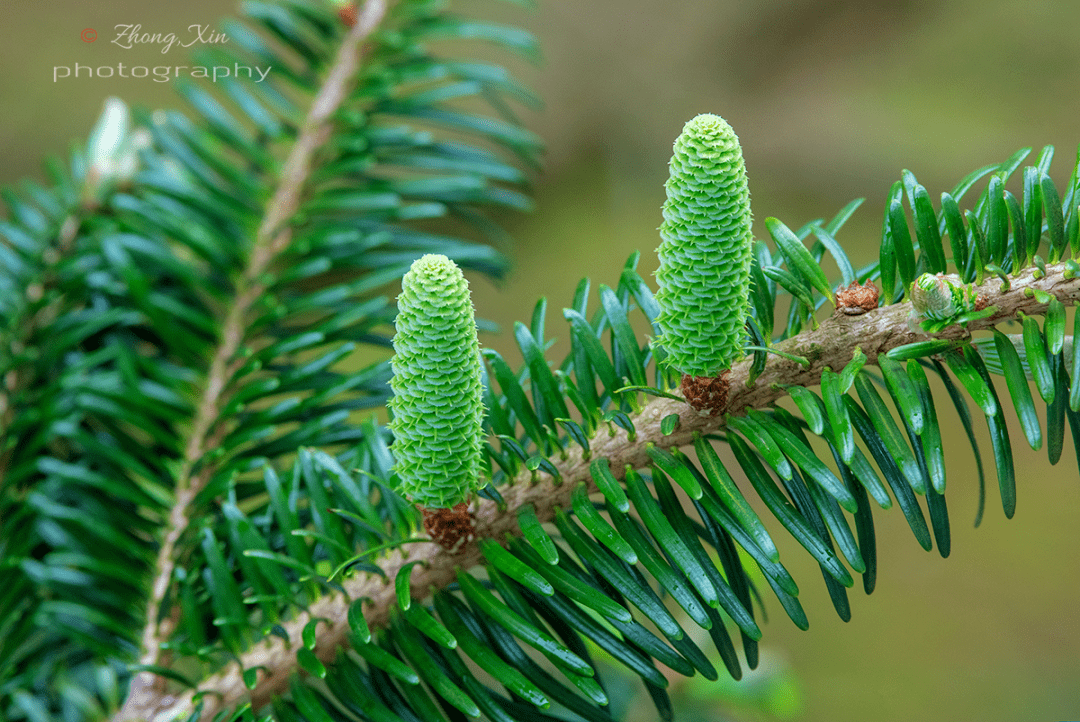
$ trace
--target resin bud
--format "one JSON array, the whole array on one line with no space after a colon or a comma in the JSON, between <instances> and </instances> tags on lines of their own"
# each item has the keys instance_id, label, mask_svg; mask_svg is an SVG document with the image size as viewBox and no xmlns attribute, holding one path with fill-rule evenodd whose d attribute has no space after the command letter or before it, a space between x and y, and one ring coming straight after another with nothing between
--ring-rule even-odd
<instances>
[{"instance_id":1,"label":"resin bud","mask_svg":"<svg viewBox=\"0 0 1080 722\"><path fill-rule=\"evenodd\" d=\"M394 348L391 409L393 416L390 427L394 434L392 449L401 492L412 501L430 509L447 509L469 501L478 488L481 463L483 408L480 357L474 313L467 281L458 267L444 255L428 254L414 262L403 278L393 343Z\"/></svg>"},{"instance_id":2,"label":"resin bud","mask_svg":"<svg viewBox=\"0 0 1080 722\"><path fill-rule=\"evenodd\" d=\"M749 311L749 290L752 253L752 219L746 173L739 140L728 123L717 115L702 114L689 121L674 144L660 235L657 301L662 309L658 321L662 332L658 342L667 352L667 364L690 377L716 377L743 355L746 319Z\"/></svg>"}]
</instances>

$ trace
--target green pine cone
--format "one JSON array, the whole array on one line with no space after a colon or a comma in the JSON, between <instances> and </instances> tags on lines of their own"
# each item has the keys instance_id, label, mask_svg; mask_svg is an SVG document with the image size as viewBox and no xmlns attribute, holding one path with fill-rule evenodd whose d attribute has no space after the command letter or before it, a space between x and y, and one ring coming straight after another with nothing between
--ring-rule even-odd
<instances>
[{"instance_id":1,"label":"green pine cone","mask_svg":"<svg viewBox=\"0 0 1080 722\"><path fill-rule=\"evenodd\" d=\"M481 365L474 311L467 282L459 268L444 255L427 254L415 262L403 278L398 304L391 385L394 395L389 405L394 417L390 424L395 438L392 448L401 491L411 500L428 508L450 508L471 498L479 485L484 408L482 400Z\"/></svg>"},{"instance_id":2,"label":"green pine cone","mask_svg":"<svg viewBox=\"0 0 1080 722\"><path fill-rule=\"evenodd\" d=\"M752 257L752 219L745 167L737 136L728 123L717 115L702 114L689 121L675 142L660 233L657 301L662 309L658 321L663 333L657 341L668 352L667 363L686 375L712 378L730 367L733 361L742 356L749 305L750 268Z\"/></svg>"}]
</instances>

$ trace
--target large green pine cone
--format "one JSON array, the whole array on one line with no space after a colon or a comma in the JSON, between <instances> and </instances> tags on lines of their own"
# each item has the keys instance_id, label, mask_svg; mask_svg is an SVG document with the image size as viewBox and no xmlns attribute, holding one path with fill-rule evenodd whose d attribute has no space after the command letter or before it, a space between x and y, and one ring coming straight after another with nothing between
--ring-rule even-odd
<instances>
[{"instance_id":1,"label":"large green pine cone","mask_svg":"<svg viewBox=\"0 0 1080 722\"><path fill-rule=\"evenodd\" d=\"M742 355L749 304L750 267L752 258L752 220L745 166L737 136L728 123L717 115L702 114L689 121L675 142L660 230L662 242L657 251L660 263L656 275L661 313L658 320L663 333L657 341L667 350L667 364L690 376L716 376Z\"/></svg>"},{"instance_id":2,"label":"large green pine cone","mask_svg":"<svg viewBox=\"0 0 1080 722\"><path fill-rule=\"evenodd\" d=\"M428 508L449 508L470 498L477 489L480 470L483 414L480 355L474 313L467 282L459 268L444 255L427 254L415 262L403 278L398 304L391 386L394 394L389 404L394 417L390 424L395 437L392 449L401 491L411 500Z\"/></svg>"}]
</instances>

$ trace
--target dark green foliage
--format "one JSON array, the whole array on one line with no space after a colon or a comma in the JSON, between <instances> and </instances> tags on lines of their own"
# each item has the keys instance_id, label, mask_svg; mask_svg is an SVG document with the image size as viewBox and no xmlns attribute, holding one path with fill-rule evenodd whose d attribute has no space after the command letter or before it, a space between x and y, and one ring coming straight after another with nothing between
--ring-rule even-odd
<instances>
[{"instance_id":1,"label":"dark green foliage","mask_svg":"<svg viewBox=\"0 0 1080 722\"><path fill-rule=\"evenodd\" d=\"M563 312L565 327L546 328L546 301L513 330L521 361L483 352L485 509L513 515L519 535L478 540L486 569L461 569L432 595L415 582L423 560L392 569L383 553L417 539L418 513L395 489L391 430L356 413L386 406L394 287L413 259L441 253L473 272L500 273L504 259L487 244L501 237L483 207L526 208L518 162L533 165L538 142L518 125L505 100L533 101L499 66L437 58L425 48L429 39L488 39L531 57L535 50L526 33L455 17L433 1L398 2L369 45L360 77L334 120L284 236L262 226L288 154L345 30L331 10L292 2L248 5L250 20L226 26L235 44L206 58L275 65L265 84L232 79L217 97L190 83L180 90L192 113L134 114L152 138L138 153L137 171L100 179L84 151L52 167L53 185L5 192L9 218L0 225L0 364L5 378L0 489L0 717L8 720L97 719L119 706L132 673L145 669L168 679L170 694L239 659L246 685L258 691L266 669L248 651L261 640L286 637L301 675L263 710L224 708L218 720L458 720L475 714L497 721L567 719L609 722L609 660L640 679L662 718L671 717L667 670L712 679L756 667L765 611L778 605L800 629L810 624L778 542L788 534L819 564L834 610L845 621L859 608L847 595L859 575L868 594L878 579L874 510L898 505L920 547L951 552L948 485L940 425L959 417L976 458L981 519L984 469L972 412L985 416L1004 514L1012 516L1019 490L1005 408L1015 408L1027 444L1059 462L1067 438L1080 437L1080 349L1066 333L1065 297L1032 288L1028 312L976 339L960 331L991 327L967 290L962 307L938 314L922 339L878 356L847 348L807 386L777 386L792 402L735 410L686 432L699 419L667 400L659 417L642 400L674 393L661 351L637 331L658 335L663 314L634 257L606 284L583 281ZM1049 177L1050 148L1023 175L1019 197L1004 188L1029 151L971 173L933 207L930 193L907 171L888 193L879 261L854 269L836 237L859 203L794 230L770 217L772 243L754 242L749 249L748 337L754 378L781 363L806 375L818 367L774 345L816 327L837 285L877 279L884 308L903 303L922 273L955 273L961 283L1031 284L1026 273L1076 275L1078 246L1077 171L1060 190ZM167 653L141 666L140 636L163 530L179 498L190 522L174 540L172 573L159 610ZM395 600L385 618L364 619L366 599L351 600L338 620L291 621L299 611L338 592L347 574L383 576ZM320 642L340 620L352 651L326 651ZM500 118L471 114L453 100L487 100ZM571 340L564 359L548 358L551 335ZM936 398L927 369L943 383L953 408ZM761 518L747 499L752 486L769 512ZM828 252L840 276L830 279L819 264ZM210 695L185 710L195 720ZM534 489L558 495L556 509Z\"/></svg>"},{"instance_id":2,"label":"dark green foliage","mask_svg":"<svg viewBox=\"0 0 1080 722\"><path fill-rule=\"evenodd\" d=\"M322 593L320 580L358 547L377 545L415 529L415 511L391 492L387 432L355 415L386 403L393 286L411 261L429 250L448 255L465 268L498 275L506 266L502 255L484 242L499 239L499 231L481 212L486 206L525 208L524 175L506 155L532 162L540 145L516 124L456 110L453 98L480 97L502 114L510 112L502 97L533 101L500 67L437 57L426 49L428 39L479 37L532 54L528 35L459 18L430 2L399 2L365 55L364 71L329 128L331 137L301 191L301 208L286 223L284 242L269 243L277 228L259 230L311 101L347 29L328 5L249 3L250 19L225 25L231 43L201 57L210 64L274 66L263 83L231 78L212 93L193 83L179 85L190 111L135 112L135 123L150 136L133 172L104 186L92 163L102 144L49 167L54 186L7 189L0 281L0 366L7 383L0 439L0 562L5 582L0 601L0 717L11 720L57 715L78 719L116 705L127 685L125 662L136 657L161 530L175 501L194 485L200 490L184 511L194 521L177 540L177 565L159 613L182 612L169 640L170 656L216 667ZM209 378L223 384L205 409ZM417 126L453 128L455 140ZM234 312L238 337L222 337Z\"/></svg>"}]
</instances>

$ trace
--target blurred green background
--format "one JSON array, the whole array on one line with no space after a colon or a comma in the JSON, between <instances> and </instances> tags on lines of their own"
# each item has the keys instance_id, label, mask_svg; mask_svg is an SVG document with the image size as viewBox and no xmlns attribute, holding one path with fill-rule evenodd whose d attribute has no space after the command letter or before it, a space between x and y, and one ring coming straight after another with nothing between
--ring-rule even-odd
<instances>
[{"instance_id":1,"label":"blurred green background","mask_svg":"<svg viewBox=\"0 0 1080 722\"><path fill-rule=\"evenodd\" d=\"M1080 139L1080 4L994 0L947 2L896 0L886 2L595 0L585 3L550 0L528 14L508 4L469 0L463 9L526 26L541 37L545 59L540 67L514 67L547 102L544 111L524 116L548 144L544 173L535 176L536 212L505 219L514 237L515 270L499 288L480 279L472 283L479 314L510 328L544 294L550 300L549 329L562 333L558 314L582 276L613 285L630 251L641 249L643 271L652 272L670 145L686 120L701 111L721 114L735 127L744 147L759 236L766 216L776 215L792 227L833 213L855 196L868 199L839 237L858 266L875 254L885 195L903 167L912 170L935 198L969 171L1028 145L1054 144L1059 150L1052 173L1061 188ZM945 410L954 552L947 561L919 549L897 509L878 516L880 577L872 599L852 590L853 620L843 625L831 609L818 568L790 544L784 557L801 587L812 628L800 633L773 603L764 639L768 664L791 671L798 678L804 721L975 720L1080 720L1080 534L1080 483L1071 449L1057 468L1026 448L1014 425L1019 503L1015 520L1005 522L997 499L985 428L980 441L990 472L986 520L974 531L976 491L973 460L951 411ZM236 3L208 0L150 6L133 0L59 1L2 0L4 53L0 57L0 145L5 151L0 183L43 174L39 162L87 135L108 94L151 107L174 105L170 85L145 79L67 79L52 83L52 67L78 63L183 64L187 50L146 47L125 50L109 44L114 25L140 23L150 32L182 31L192 24L212 24L235 11ZM683 707L683 719L712 718L706 686L674 680L674 689L698 700ZM645 698L629 702L631 720L656 718ZM517 359L509 333L482 341ZM752 709L736 710L737 719L767 719ZM97 43L79 40L85 27L98 30Z\"/></svg>"}]
</instances>

